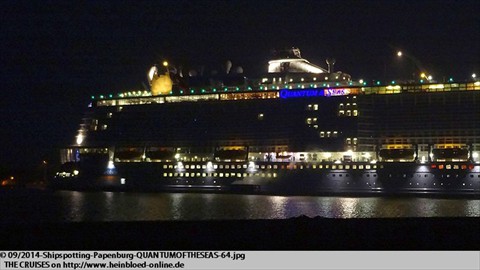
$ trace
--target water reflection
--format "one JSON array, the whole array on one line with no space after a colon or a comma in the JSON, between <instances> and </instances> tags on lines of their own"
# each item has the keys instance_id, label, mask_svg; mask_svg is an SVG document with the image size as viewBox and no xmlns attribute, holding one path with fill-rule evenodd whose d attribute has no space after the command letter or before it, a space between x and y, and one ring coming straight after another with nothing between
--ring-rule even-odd
<instances>
[{"instance_id":1,"label":"water reflection","mask_svg":"<svg viewBox=\"0 0 480 270\"><path fill-rule=\"evenodd\" d=\"M23 200L21 206L13 196L10 202L4 200L3 206L14 205L16 207L0 207L8 216L0 218L0 222L20 220L25 221L34 221L40 218L46 221L135 221L158 220L192 220L239 219L284 219L303 215L311 217L319 216L330 218L437 217L480 217L480 200L462 199L367 197L321 197L299 196L278 196L223 194L163 193L82 192L69 191L61 191L45 195L37 200Z\"/></svg>"}]
</instances>

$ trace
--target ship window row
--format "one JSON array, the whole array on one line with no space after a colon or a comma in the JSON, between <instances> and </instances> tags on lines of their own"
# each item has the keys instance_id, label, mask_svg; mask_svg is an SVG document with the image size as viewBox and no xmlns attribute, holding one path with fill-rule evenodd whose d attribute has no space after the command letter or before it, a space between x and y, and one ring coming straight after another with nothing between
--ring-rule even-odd
<instances>
[{"instance_id":1,"label":"ship window row","mask_svg":"<svg viewBox=\"0 0 480 270\"><path fill-rule=\"evenodd\" d=\"M139 95L138 97L126 98L124 94L120 94L119 98L107 99L101 94L100 99L96 102L97 106L110 106L133 105L151 104L168 102L191 101L210 99L219 99L217 93L207 93L205 89L198 90L190 89L190 91L185 90L180 90L179 94L185 96L149 96L151 93ZM350 94L354 94L361 91L364 94L395 94L405 92L433 92L456 91L461 91L480 90L480 82L473 82L469 83L453 83L437 84L399 85L378 86L355 88L351 88ZM272 98L279 97L278 91L273 91L266 96L262 95L258 96L259 93L247 93L243 92L237 93L231 93L234 96L219 97L220 99L229 100L257 98ZM294 88L307 88L332 87L326 83L318 85L316 84L309 84L301 83ZM228 87L224 89L225 92L236 91L254 90L250 87L241 87ZM280 90L279 86L266 86L259 86L259 90ZM217 92L216 88L212 88L212 92ZM285 88L294 89L291 85ZM188 96L188 99L181 99ZM226 93L224 95L229 95L230 93ZM198 92L202 94L195 94Z\"/></svg>"},{"instance_id":2,"label":"ship window row","mask_svg":"<svg viewBox=\"0 0 480 270\"><path fill-rule=\"evenodd\" d=\"M343 104L345 103L340 103L338 107L340 108L338 109L346 109L355 108L357 107L357 103L349 103Z\"/></svg>"},{"instance_id":3,"label":"ship window row","mask_svg":"<svg viewBox=\"0 0 480 270\"><path fill-rule=\"evenodd\" d=\"M308 104L306 108L306 110L311 111L317 111L319 109L319 105L317 104Z\"/></svg>"},{"instance_id":4,"label":"ship window row","mask_svg":"<svg viewBox=\"0 0 480 270\"><path fill-rule=\"evenodd\" d=\"M265 92L245 93L230 93L220 94L220 100L238 100L259 99L270 99L279 98L279 92L275 91L271 91L269 92Z\"/></svg>"},{"instance_id":5,"label":"ship window row","mask_svg":"<svg viewBox=\"0 0 480 270\"><path fill-rule=\"evenodd\" d=\"M78 152L81 154L107 154L108 152L108 148L78 148Z\"/></svg>"},{"instance_id":6,"label":"ship window row","mask_svg":"<svg viewBox=\"0 0 480 270\"><path fill-rule=\"evenodd\" d=\"M345 143L348 145L357 145L358 141L358 139L356 138L351 139L353 138L346 138Z\"/></svg>"},{"instance_id":7,"label":"ship window row","mask_svg":"<svg viewBox=\"0 0 480 270\"><path fill-rule=\"evenodd\" d=\"M334 138L338 137L338 131L320 131L319 134L320 138L328 138L332 137Z\"/></svg>"},{"instance_id":8,"label":"ship window row","mask_svg":"<svg viewBox=\"0 0 480 270\"><path fill-rule=\"evenodd\" d=\"M358 114L358 110L354 109L356 110L346 110L340 109L338 112L338 116L355 117L357 117L359 113Z\"/></svg>"},{"instance_id":9,"label":"ship window row","mask_svg":"<svg viewBox=\"0 0 480 270\"><path fill-rule=\"evenodd\" d=\"M262 177L275 178L277 177L277 173L197 173L187 173L189 172L183 173L179 173L175 172L177 173L163 173L163 177L227 177L225 178L232 177L255 177L253 176Z\"/></svg>"},{"instance_id":10,"label":"ship window row","mask_svg":"<svg viewBox=\"0 0 480 270\"><path fill-rule=\"evenodd\" d=\"M306 118L306 121L305 121L307 125L316 124L317 124L318 119L316 118Z\"/></svg>"},{"instance_id":11,"label":"ship window row","mask_svg":"<svg viewBox=\"0 0 480 270\"><path fill-rule=\"evenodd\" d=\"M367 170L372 169L376 169L379 167L375 164L312 164L301 164L303 165L295 164L287 164L262 165L258 165L258 164L253 167L246 165L248 164L238 165L221 165L215 164L212 169L246 169L255 171L256 170L280 170L278 169L287 170L294 170L301 169L299 170L308 169L317 169L346 170L361 170L365 169ZM184 167L175 165L164 165L163 168L166 169L208 169L206 165L200 165L185 165ZM236 173L235 171L231 174Z\"/></svg>"},{"instance_id":12,"label":"ship window row","mask_svg":"<svg viewBox=\"0 0 480 270\"><path fill-rule=\"evenodd\" d=\"M287 78L278 77L265 78L267 77L262 78L261 83L264 84L270 83L275 84L283 84L286 82L292 83L293 82L314 82L323 80L325 81L329 81L332 79L328 76L324 76L325 77L310 77L304 78L306 77ZM344 80L348 79L348 77L344 75L342 77L338 76L335 76L335 80L336 79L342 78Z\"/></svg>"},{"instance_id":13,"label":"ship window row","mask_svg":"<svg viewBox=\"0 0 480 270\"><path fill-rule=\"evenodd\" d=\"M106 99L97 101L97 106L113 106L132 105L155 104L163 103L165 102L165 97L146 97L144 98L134 98L110 99Z\"/></svg>"},{"instance_id":14,"label":"ship window row","mask_svg":"<svg viewBox=\"0 0 480 270\"><path fill-rule=\"evenodd\" d=\"M427 84L405 85L401 86L399 85L379 86L375 87L362 87L362 92L365 94L395 94L405 92L419 93L424 92L434 92L457 91L463 91L480 90L480 82L472 82L470 83L455 83L433 84Z\"/></svg>"}]
</instances>

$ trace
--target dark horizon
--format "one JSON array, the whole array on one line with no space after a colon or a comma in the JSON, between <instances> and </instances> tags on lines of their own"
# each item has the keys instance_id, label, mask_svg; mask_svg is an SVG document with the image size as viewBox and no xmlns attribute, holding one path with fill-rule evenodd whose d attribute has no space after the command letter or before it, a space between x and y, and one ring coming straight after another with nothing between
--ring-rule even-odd
<instances>
[{"instance_id":1,"label":"dark horizon","mask_svg":"<svg viewBox=\"0 0 480 270\"><path fill-rule=\"evenodd\" d=\"M417 71L418 63L438 81L453 77L456 82L471 79L472 72L480 76L480 18L480 4L476 1L418 1L414 2L366 1L239 1L232 2L214 1L174 1L96 2L70 5L59 1L42 2L8 3L1 4L2 29L1 54L4 67L1 73L2 103L0 176L13 170L41 168L43 159L53 163L58 155L57 148L72 141L81 117L92 95L120 92L131 89L142 89L150 66L163 60L196 68L203 65L208 70L220 70L227 59L235 66L242 66L247 76L254 76L266 71L266 64L273 49L296 46L301 49L304 58L325 68L326 57L334 57L336 61L335 69L351 74L353 79L381 79L385 76L404 76ZM395 53L398 49L408 55L400 63Z\"/></svg>"}]
</instances>

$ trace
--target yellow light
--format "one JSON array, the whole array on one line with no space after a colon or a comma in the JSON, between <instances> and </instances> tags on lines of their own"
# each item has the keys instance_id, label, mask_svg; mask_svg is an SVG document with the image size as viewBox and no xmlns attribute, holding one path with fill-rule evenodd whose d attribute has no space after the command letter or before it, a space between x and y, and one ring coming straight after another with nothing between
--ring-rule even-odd
<instances>
[{"instance_id":1,"label":"yellow light","mask_svg":"<svg viewBox=\"0 0 480 270\"><path fill-rule=\"evenodd\" d=\"M163 61L162 65L163 63L163 66L167 67L168 66L168 62L167 61Z\"/></svg>"},{"instance_id":2,"label":"yellow light","mask_svg":"<svg viewBox=\"0 0 480 270\"><path fill-rule=\"evenodd\" d=\"M400 90L401 88L402 87L398 85L392 86L390 85L386 87L386 89L391 90Z\"/></svg>"},{"instance_id":3,"label":"yellow light","mask_svg":"<svg viewBox=\"0 0 480 270\"><path fill-rule=\"evenodd\" d=\"M444 84L433 84L435 85L431 85L427 88L432 89L442 89L444 88Z\"/></svg>"},{"instance_id":4,"label":"yellow light","mask_svg":"<svg viewBox=\"0 0 480 270\"><path fill-rule=\"evenodd\" d=\"M400 51L398 51L397 54L398 57L401 57L402 56L402 52Z\"/></svg>"},{"instance_id":5,"label":"yellow light","mask_svg":"<svg viewBox=\"0 0 480 270\"><path fill-rule=\"evenodd\" d=\"M424 73L422 73L420 74L421 78L425 78L426 76L426 74Z\"/></svg>"},{"instance_id":6,"label":"yellow light","mask_svg":"<svg viewBox=\"0 0 480 270\"><path fill-rule=\"evenodd\" d=\"M79 136L78 134L76 138L76 142L79 146L80 145L82 144L84 140L84 135L82 134L79 134Z\"/></svg>"}]
</instances>

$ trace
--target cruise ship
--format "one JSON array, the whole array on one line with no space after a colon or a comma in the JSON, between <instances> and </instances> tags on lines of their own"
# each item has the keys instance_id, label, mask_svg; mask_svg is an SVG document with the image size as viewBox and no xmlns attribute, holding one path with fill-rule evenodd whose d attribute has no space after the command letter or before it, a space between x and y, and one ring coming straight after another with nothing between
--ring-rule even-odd
<instances>
[{"instance_id":1,"label":"cruise ship","mask_svg":"<svg viewBox=\"0 0 480 270\"><path fill-rule=\"evenodd\" d=\"M296 195L342 194L455 194L480 196L480 81L438 83L427 80L405 83L392 81L388 83L353 81L350 75L334 70L335 59L328 59L326 68L315 65L302 57L299 48L275 51L264 75L252 79L245 76L241 67L235 67L228 61L223 71L207 75L191 69L187 74L166 62L152 67L148 72L149 86L142 90L93 96L70 145L60 149L61 164L50 182L52 188L82 190L121 190L201 192L235 192Z\"/></svg>"}]
</instances>

